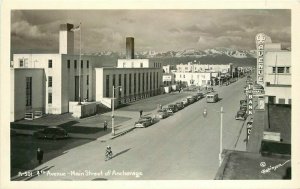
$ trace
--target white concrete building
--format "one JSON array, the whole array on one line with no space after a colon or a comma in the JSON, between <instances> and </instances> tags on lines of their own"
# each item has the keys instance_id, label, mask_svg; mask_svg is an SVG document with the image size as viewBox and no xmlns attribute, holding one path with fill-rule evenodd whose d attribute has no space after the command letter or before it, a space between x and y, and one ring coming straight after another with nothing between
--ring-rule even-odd
<instances>
[{"instance_id":1,"label":"white concrete building","mask_svg":"<svg viewBox=\"0 0 300 189\"><path fill-rule=\"evenodd\" d=\"M291 52L289 51L280 51L282 50L272 51L266 50L265 53L265 57L264 62L265 68L264 72L265 78L264 76L265 83L264 87L265 91L265 95L268 103L283 104L291 104L291 71L292 73L291 64Z\"/></svg>"},{"instance_id":2,"label":"white concrete building","mask_svg":"<svg viewBox=\"0 0 300 189\"><path fill-rule=\"evenodd\" d=\"M159 94L159 88L161 85L161 75L162 71L160 63L150 63L148 59L122 59L118 60L118 67L104 69L102 65L105 64L101 60L99 56L87 55L78 56L74 54L74 34L72 24L62 24L60 27L59 42L59 53L51 54L13 54L11 77L11 89L13 97L11 103L11 121L22 119L27 112L32 112L39 108L42 112L48 114L59 114L69 112L79 112L79 117L90 115L96 111L95 105L88 106L88 102L92 102L95 104L104 102L105 96L102 94L107 94L106 89L111 90L112 85L106 86L106 77L112 77L117 74L127 78L128 76L128 84L123 89L127 91L136 90L134 86L134 79L138 74L145 74L145 83L149 82L148 88L142 91L129 93L124 92L120 97L122 102L126 103L138 98L145 98L154 95ZM77 101L84 102L84 108L78 105ZM31 99L32 103L23 104L27 99ZM84 110L91 113L84 114L80 111ZM101 72L95 68L103 68ZM25 87L31 86L31 91ZM110 90L108 98L112 97ZM90 106L92 110L86 110ZM144 77L140 75L140 78Z\"/></svg>"},{"instance_id":3,"label":"white concrete building","mask_svg":"<svg viewBox=\"0 0 300 189\"><path fill-rule=\"evenodd\" d=\"M218 74L219 73L211 72L176 72L175 75L175 81L180 83L184 83L188 85L188 86L193 85L199 86L206 85L211 85L213 75L217 76Z\"/></svg>"},{"instance_id":4,"label":"white concrete building","mask_svg":"<svg viewBox=\"0 0 300 189\"><path fill-rule=\"evenodd\" d=\"M265 102L272 104L291 104L291 71L292 73L291 64L291 52L286 50L281 50L281 43L273 43L270 37L262 33L256 35L257 53L257 83L263 86L265 91Z\"/></svg>"},{"instance_id":5,"label":"white concrete building","mask_svg":"<svg viewBox=\"0 0 300 189\"><path fill-rule=\"evenodd\" d=\"M195 64L189 63L187 64L182 64L176 65L177 71L178 72L215 72L228 73L232 74L233 69L233 65L232 63L228 64Z\"/></svg>"},{"instance_id":6,"label":"white concrete building","mask_svg":"<svg viewBox=\"0 0 300 189\"><path fill-rule=\"evenodd\" d=\"M115 100L115 107L124 104L132 102L149 97L160 94L161 81L162 75L162 68L95 68L96 92L96 101L100 102L106 106L111 108L111 104L113 97L113 86L116 87L114 96Z\"/></svg>"}]
</instances>

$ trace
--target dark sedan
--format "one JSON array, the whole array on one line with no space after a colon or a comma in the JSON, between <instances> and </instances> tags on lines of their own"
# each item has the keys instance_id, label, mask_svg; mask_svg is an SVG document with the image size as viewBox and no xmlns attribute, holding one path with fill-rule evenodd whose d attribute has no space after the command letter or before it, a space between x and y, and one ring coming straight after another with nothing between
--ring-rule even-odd
<instances>
[{"instance_id":1,"label":"dark sedan","mask_svg":"<svg viewBox=\"0 0 300 189\"><path fill-rule=\"evenodd\" d=\"M33 134L34 137L39 138L44 138L44 139L48 138L52 139L56 140L54 139L59 139L68 138L69 136L67 132L62 128L55 126L51 126L49 127L48 127L42 130L38 131Z\"/></svg>"}]
</instances>

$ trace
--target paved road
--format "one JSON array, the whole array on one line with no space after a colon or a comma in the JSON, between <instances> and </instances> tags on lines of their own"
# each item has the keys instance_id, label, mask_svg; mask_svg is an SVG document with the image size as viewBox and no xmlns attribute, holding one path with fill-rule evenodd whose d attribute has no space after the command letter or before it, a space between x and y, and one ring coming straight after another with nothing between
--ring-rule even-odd
<instances>
[{"instance_id":1,"label":"paved road","mask_svg":"<svg viewBox=\"0 0 300 189\"><path fill-rule=\"evenodd\" d=\"M51 176L46 174L34 178L31 180L80 180L145 179L151 179L155 180L166 179L213 179L217 171L218 167L220 120L220 107L223 106L225 112L223 118L223 138L224 148L231 149L244 150L244 145L240 145L236 146L240 136L243 122L234 120L235 114L239 107L239 101L244 95L242 91L246 79L242 79L237 82L230 85L222 87L218 89L219 97L223 99L217 103L213 103L207 104L204 99L191 105L172 116L152 126L145 129L137 129L119 138L105 142L100 140L83 145L74 149L70 150L63 155L43 164L40 168L47 166L50 168L48 173L67 174L62 176ZM106 162L104 160L105 145L111 145L114 153L114 158ZM208 116L205 118L201 115L205 106L208 111ZM99 174L97 175L86 174L85 170ZM74 174L76 172L78 176Z\"/></svg>"}]
</instances>

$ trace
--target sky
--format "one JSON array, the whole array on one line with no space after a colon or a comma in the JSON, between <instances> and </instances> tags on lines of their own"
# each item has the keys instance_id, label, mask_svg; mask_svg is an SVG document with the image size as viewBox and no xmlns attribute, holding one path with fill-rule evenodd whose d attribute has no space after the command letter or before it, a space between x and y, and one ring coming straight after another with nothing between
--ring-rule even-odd
<instances>
[{"instance_id":1,"label":"sky","mask_svg":"<svg viewBox=\"0 0 300 189\"><path fill-rule=\"evenodd\" d=\"M125 52L125 43L126 37L135 37L135 51L150 51L164 52L173 50L176 51L188 49L195 49L204 50L209 48L222 47L234 48L244 50L248 50L255 49L255 34L262 32L270 36L273 42L280 42L285 47L291 47L291 10L269 10L271 9L247 10L236 9L226 10L199 9L195 10L13 10L11 13L11 49L13 53L57 53L59 46L59 24L70 23L77 25L82 22L82 49L83 53L91 53L103 51ZM75 32L75 49L78 50L79 42L79 32Z\"/></svg>"}]
</instances>

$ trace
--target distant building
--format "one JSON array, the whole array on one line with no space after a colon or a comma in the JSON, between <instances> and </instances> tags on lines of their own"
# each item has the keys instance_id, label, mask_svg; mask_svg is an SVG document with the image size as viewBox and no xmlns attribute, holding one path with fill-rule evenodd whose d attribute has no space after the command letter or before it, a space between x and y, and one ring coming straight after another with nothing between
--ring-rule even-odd
<instances>
[{"instance_id":1,"label":"distant building","mask_svg":"<svg viewBox=\"0 0 300 189\"><path fill-rule=\"evenodd\" d=\"M233 69L233 65L232 63L228 64L195 64L190 63L186 64L182 64L176 65L177 72L216 72L227 73L232 74Z\"/></svg>"}]
</instances>

